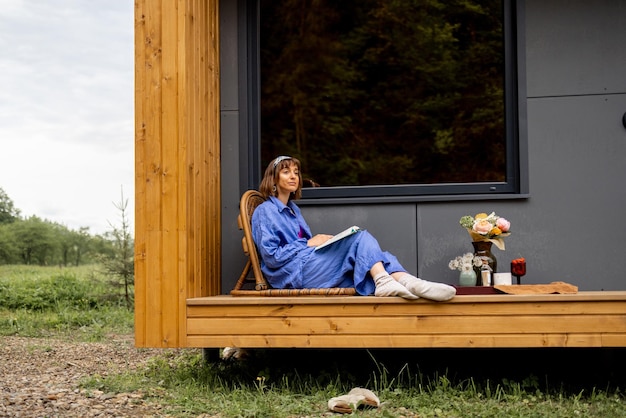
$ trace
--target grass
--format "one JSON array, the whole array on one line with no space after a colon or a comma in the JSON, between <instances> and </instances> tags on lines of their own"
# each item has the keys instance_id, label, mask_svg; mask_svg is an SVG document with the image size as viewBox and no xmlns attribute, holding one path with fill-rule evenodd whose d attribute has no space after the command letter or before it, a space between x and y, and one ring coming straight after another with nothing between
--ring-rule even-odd
<instances>
[{"instance_id":1,"label":"grass","mask_svg":"<svg viewBox=\"0 0 626 418\"><path fill-rule=\"evenodd\" d=\"M187 350L180 354L158 357L141 373L92 378L84 382L84 386L105 391L116 392L140 389L150 397L169 406L168 412L177 417L193 417L203 414L218 414L223 417L317 417L328 416L327 403L328 399L348 392L355 385L347 367L341 370L320 370L314 374L301 375L289 369L289 364L275 365L281 360L267 357L272 350L243 362L223 362L211 364L204 361L200 352ZM626 415L626 403L620 390L609 392L599 391L568 393L560 391L541 392L531 378L525 383L483 381L479 383L470 378L454 382L446 375L425 376L421 374L412 374L406 367L392 377L386 375L384 366L378 364L377 369L363 385L375 391L383 403L380 409L360 410L354 414L363 417L620 417ZM266 377L267 370L260 370L258 361L270 359L272 377Z\"/></svg>"},{"instance_id":2,"label":"grass","mask_svg":"<svg viewBox=\"0 0 626 418\"><path fill-rule=\"evenodd\" d=\"M619 417L626 415L624 350L601 351L569 349L563 350L295 350L280 349L252 351L243 361L206 361L200 349L168 349L152 358L147 366L132 372L87 377L81 382L81 387L112 393L140 391L149 399L164 405L166 412L174 417L218 416L223 417L266 417L281 418L334 416L327 409L329 398L346 393L355 386L367 387L375 392L384 404L379 409L359 410L353 414L362 417ZM102 341L112 334L132 334L133 314L125 307L121 293L112 288L97 266L64 268L52 267L0 266L0 334L42 338L60 338L81 341Z\"/></svg>"},{"instance_id":3,"label":"grass","mask_svg":"<svg viewBox=\"0 0 626 418\"><path fill-rule=\"evenodd\" d=\"M133 329L133 311L125 307L123 298L120 291L112 286L96 265L63 268L19 265L15 266L0 265L0 335L12 335L30 337L66 336L83 341L102 341L108 334L115 333L130 334Z\"/></svg>"}]
</instances>

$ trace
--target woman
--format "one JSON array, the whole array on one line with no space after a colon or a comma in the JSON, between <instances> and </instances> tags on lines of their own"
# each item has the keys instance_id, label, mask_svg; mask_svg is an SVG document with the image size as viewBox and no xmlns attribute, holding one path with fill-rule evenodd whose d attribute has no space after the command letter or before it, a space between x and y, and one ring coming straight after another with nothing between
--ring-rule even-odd
<instances>
[{"instance_id":1,"label":"woman","mask_svg":"<svg viewBox=\"0 0 626 418\"><path fill-rule=\"evenodd\" d=\"M450 300L457 292L453 286L425 281L408 274L393 254L382 251L376 239L366 231L360 231L317 251L314 248L330 239L333 235L319 234L313 236L297 205L292 201L300 198L303 181L300 172L300 162L295 158L280 155L267 166L259 191L267 200L256 208L252 218L252 233L261 258L261 268L268 282L275 288L311 288L354 287L359 295L400 296L406 299L417 299L421 297L439 301Z\"/></svg>"}]
</instances>

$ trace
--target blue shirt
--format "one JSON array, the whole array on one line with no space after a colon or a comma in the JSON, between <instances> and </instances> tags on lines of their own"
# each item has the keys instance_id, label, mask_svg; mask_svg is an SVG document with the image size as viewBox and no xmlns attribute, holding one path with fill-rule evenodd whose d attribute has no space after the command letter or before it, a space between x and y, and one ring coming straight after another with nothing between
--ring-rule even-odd
<instances>
[{"instance_id":1,"label":"blue shirt","mask_svg":"<svg viewBox=\"0 0 626 418\"><path fill-rule=\"evenodd\" d=\"M307 242L312 236L310 228L304 219L298 206L290 200L286 206L276 197L271 196L268 200L257 207L252 215L252 234L261 259L261 270L272 287L277 288L302 288L302 267L315 248L307 246Z\"/></svg>"}]
</instances>

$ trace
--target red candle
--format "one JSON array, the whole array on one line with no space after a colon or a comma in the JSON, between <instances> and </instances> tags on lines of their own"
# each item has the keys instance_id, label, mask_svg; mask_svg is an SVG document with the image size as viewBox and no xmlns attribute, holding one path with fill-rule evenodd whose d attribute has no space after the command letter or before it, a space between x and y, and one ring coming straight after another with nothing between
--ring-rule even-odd
<instances>
[{"instance_id":1,"label":"red candle","mask_svg":"<svg viewBox=\"0 0 626 418\"><path fill-rule=\"evenodd\" d=\"M511 271L514 276L516 276L517 280L517 284L520 284L520 277L525 275L526 273L526 263L524 258L519 258L511 261Z\"/></svg>"},{"instance_id":2,"label":"red candle","mask_svg":"<svg viewBox=\"0 0 626 418\"><path fill-rule=\"evenodd\" d=\"M519 258L511 261L511 268L512 274L518 276L522 276L526 274L526 263L524 258Z\"/></svg>"}]
</instances>

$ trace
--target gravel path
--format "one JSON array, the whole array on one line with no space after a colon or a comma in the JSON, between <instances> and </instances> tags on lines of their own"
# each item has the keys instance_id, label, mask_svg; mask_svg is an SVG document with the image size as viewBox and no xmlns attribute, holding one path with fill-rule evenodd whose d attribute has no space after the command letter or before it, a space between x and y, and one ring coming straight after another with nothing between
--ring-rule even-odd
<instances>
[{"instance_id":1,"label":"gravel path","mask_svg":"<svg viewBox=\"0 0 626 418\"><path fill-rule=\"evenodd\" d=\"M104 376L121 370L134 369L143 364L151 357L163 351L155 349L136 349L131 336L113 337L105 343L81 343L56 340L14 337L0 337L0 417L167 417L159 404L145 402L144 393L138 392L110 394L95 390L87 390L79 388L80 380L88 376L97 375Z\"/></svg>"}]
</instances>

